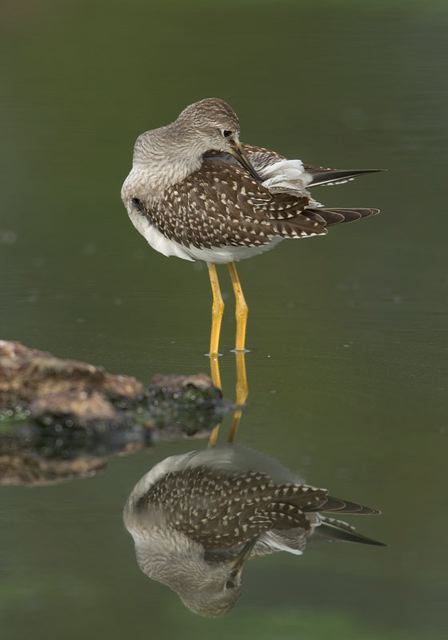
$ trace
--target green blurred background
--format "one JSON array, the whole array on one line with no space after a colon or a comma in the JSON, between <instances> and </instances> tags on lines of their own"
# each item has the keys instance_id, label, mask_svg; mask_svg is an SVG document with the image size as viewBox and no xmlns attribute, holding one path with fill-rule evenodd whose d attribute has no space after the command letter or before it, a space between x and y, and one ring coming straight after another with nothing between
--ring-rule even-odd
<instances>
[{"instance_id":1,"label":"green blurred background","mask_svg":"<svg viewBox=\"0 0 448 640\"><path fill-rule=\"evenodd\" d=\"M135 481L158 460L196 445L178 442L115 461L96 478L41 489L0 488L0 620L2 640L65 638L225 638L384 639L445 638L447 586L446 506L448 289L446 192L448 83L446 70L448 7L444 1L277 1L3 0L0 5L0 336L146 379L156 372L189 373L208 369L209 283L204 265L165 258L153 252L131 226L119 198L121 184L129 169L133 140L142 131L171 121L186 104L210 95L228 99L240 116L243 140L271 147L312 163L351 168L386 167L390 172L314 193L333 206L380 206L384 213L378 218L333 230L325 239L284 243L274 251L240 266L250 310L248 369L251 393L239 440L276 457L335 494L383 508L383 517L359 522L362 531L389 543L386 549L330 544L311 545L302 559L282 554L251 563L246 569L244 597L228 619L209 621L192 616L167 589L146 579L136 567L131 540L121 524L121 508ZM222 369L225 395L233 396L233 315L230 303L224 324ZM230 294L227 275L223 270L223 289Z\"/></svg>"}]
</instances>

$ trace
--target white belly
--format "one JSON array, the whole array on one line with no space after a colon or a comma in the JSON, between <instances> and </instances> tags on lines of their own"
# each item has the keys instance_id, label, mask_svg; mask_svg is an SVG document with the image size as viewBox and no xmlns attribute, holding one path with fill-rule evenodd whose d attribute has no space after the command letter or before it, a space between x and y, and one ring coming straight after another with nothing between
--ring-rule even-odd
<instances>
[{"instance_id":1,"label":"white belly","mask_svg":"<svg viewBox=\"0 0 448 640\"><path fill-rule=\"evenodd\" d=\"M192 259L218 264L225 264L231 262L235 262L246 259L270 250L283 240L283 238L273 238L270 242L264 245L255 247L241 246L231 246L215 247L199 249L195 247L189 247L187 250Z\"/></svg>"},{"instance_id":2,"label":"white belly","mask_svg":"<svg viewBox=\"0 0 448 640\"><path fill-rule=\"evenodd\" d=\"M147 241L152 248L161 253L167 257L174 256L185 260L194 261L198 260L218 264L224 264L249 258L274 248L283 238L273 238L270 242L265 245L255 247L237 246L229 246L206 248L200 249L193 246L187 247L173 240L166 238L155 226L151 225L148 219L135 211L128 211L131 220L135 227Z\"/></svg>"}]
</instances>

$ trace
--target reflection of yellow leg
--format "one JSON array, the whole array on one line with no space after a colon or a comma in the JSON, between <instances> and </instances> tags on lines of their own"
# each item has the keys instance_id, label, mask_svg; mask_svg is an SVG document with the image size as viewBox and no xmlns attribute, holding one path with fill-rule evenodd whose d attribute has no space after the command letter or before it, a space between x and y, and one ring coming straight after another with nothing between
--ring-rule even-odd
<instances>
[{"instance_id":1,"label":"reflection of yellow leg","mask_svg":"<svg viewBox=\"0 0 448 640\"><path fill-rule=\"evenodd\" d=\"M245 340L248 311L248 307L246 303L240 281L238 275L235 263L232 262L228 265L233 288L236 305L236 338L235 351L244 351L245 347Z\"/></svg>"},{"instance_id":2,"label":"reflection of yellow leg","mask_svg":"<svg viewBox=\"0 0 448 640\"><path fill-rule=\"evenodd\" d=\"M210 356L210 364L211 376L214 386L221 390L222 390L221 376L220 374L219 359L218 361L219 356L215 355Z\"/></svg>"},{"instance_id":3,"label":"reflection of yellow leg","mask_svg":"<svg viewBox=\"0 0 448 640\"><path fill-rule=\"evenodd\" d=\"M219 284L219 281L215 265L211 263L208 263L208 268L213 298L212 313L212 324L210 342L210 356L214 356L218 355L220 333L221 327L221 323L224 310L224 305Z\"/></svg>"},{"instance_id":4,"label":"reflection of yellow leg","mask_svg":"<svg viewBox=\"0 0 448 640\"><path fill-rule=\"evenodd\" d=\"M231 427L229 433L228 440L230 443L234 443L242 414L242 408L247 399L248 393L248 386L245 362L245 355L244 351L237 351L235 355L236 357L236 403L238 407L234 413Z\"/></svg>"},{"instance_id":5,"label":"reflection of yellow leg","mask_svg":"<svg viewBox=\"0 0 448 640\"><path fill-rule=\"evenodd\" d=\"M216 388L222 389L221 379L220 372L218 356L214 355L210 357L210 365L212 381ZM216 424L213 428L209 436L209 446L214 447L217 443L218 438L220 429L220 424Z\"/></svg>"}]
</instances>

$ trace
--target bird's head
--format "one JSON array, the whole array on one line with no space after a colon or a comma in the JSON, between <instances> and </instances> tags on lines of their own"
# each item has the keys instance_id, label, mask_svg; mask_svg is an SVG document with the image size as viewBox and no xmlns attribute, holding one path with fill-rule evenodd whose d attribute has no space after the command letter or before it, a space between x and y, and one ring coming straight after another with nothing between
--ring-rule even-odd
<instances>
[{"instance_id":1,"label":"bird's head","mask_svg":"<svg viewBox=\"0 0 448 640\"><path fill-rule=\"evenodd\" d=\"M237 555L225 553L211 553L191 542L185 547L180 537L167 553L168 546L162 552L160 546L155 554L153 545L141 544L141 540L136 544L137 558L140 566L144 573L149 577L167 586L178 595L185 606L193 612L204 617L220 617L229 612L235 605L241 593L243 567L256 541L247 542L239 551Z\"/></svg>"},{"instance_id":2,"label":"bird's head","mask_svg":"<svg viewBox=\"0 0 448 640\"><path fill-rule=\"evenodd\" d=\"M197 564L195 570L190 572L181 588L176 590L185 606L195 613L205 617L220 617L226 614L233 608L240 596L242 585L242 574L244 565L254 545L254 540L245 545L236 558L221 560L209 560L199 568Z\"/></svg>"},{"instance_id":3,"label":"bird's head","mask_svg":"<svg viewBox=\"0 0 448 640\"><path fill-rule=\"evenodd\" d=\"M231 154L255 179L261 180L243 150L239 141L240 131L239 120L233 108L223 100L218 98L207 98L186 107L180 114L174 124L177 127L181 128L185 135L193 139L203 152L214 151Z\"/></svg>"},{"instance_id":4,"label":"bird's head","mask_svg":"<svg viewBox=\"0 0 448 640\"><path fill-rule=\"evenodd\" d=\"M132 179L128 189L135 191L135 180L143 180L146 187L162 189L181 180L200 167L205 155L210 153L231 154L258 182L262 180L248 159L239 141L239 122L234 110L225 101L215 98L209 98L190 105L183 110L175 121L168 125L141 133L134 144L133 166L138 169L137 176L131 173L127 180Z\"/></svg>"},{"instance_id":5,"label":"bird's head","mask_svg":"<svg viewBox=\"0 0 448 640\"><path fill-rule=\"evenodd\" d=\"M235 576L227 567L221 565L210 569L208 575L199 581L191 574L186 581L177 592L184 605L193 612L204 617L221 617L227 614L235 605L240 596L242 585L241 572Z\"/></svg>"}]
</instances>

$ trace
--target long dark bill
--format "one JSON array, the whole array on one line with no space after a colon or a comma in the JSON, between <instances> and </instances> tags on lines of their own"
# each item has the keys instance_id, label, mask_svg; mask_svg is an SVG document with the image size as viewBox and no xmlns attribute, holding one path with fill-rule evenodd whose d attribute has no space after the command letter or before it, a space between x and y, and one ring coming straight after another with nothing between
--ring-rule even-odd
<instances>
[{"instance_id":1,"label":"long dark bill","mask_svg":"<svg viewBox=\"0 0 448 640\"><path fill-rule=\"evenodd\" d=\"M245 544L243 548L234 562L232 572L232 576L236 576L242 568L245 562L249 557L252 550L256 542L257 538L255 538Z\"/></svg>"},{"instance_id":2,"label":"long dark bill","mask_svg":"<svg viewBox=\"0 0 448 640\"><path fill-rule=\"evenodd\" d=\"M257 172L242 150L241 145L235 141L231 141L231 153L238 161L250 174L254 179L261 183L263 180Z\"/></svg>"}]
</instances>

